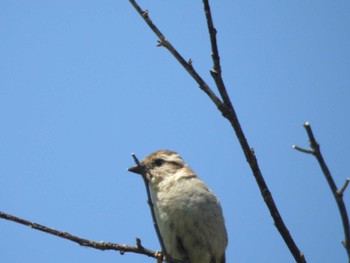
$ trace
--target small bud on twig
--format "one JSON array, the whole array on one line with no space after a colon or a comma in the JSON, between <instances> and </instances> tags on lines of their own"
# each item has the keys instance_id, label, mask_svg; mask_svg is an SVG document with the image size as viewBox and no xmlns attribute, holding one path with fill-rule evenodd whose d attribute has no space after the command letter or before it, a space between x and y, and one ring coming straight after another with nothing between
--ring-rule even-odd
<instances>
[{"instance_id":1,"label":"small bud on twig","mask_svg":"<svg viewBox=\"0 0 350 263\"><path fill-rule=\"evenodd\" d=\"M148 16L148 10L144 10L141 15L143 16L141 17L147 18Z\"/></svg>"}]
</instances>

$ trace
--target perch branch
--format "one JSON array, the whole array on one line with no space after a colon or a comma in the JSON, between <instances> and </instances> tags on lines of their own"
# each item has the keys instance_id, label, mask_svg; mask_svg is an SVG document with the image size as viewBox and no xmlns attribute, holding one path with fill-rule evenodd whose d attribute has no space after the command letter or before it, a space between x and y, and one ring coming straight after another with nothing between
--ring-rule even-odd
<instances>
[{"instance_id":1,"label":"perch branch","mask_svg":"<svg viewBox=\"0 0 350 263\"><path fill-rule=\"evenodd\" d=\"M272 196L261 173L257 160L246 139L237 117L236 113L227 93L224 83L221 76L221 71L219 55L216 40L216 31L214 27L208 0L203 0L212 49L213 68L210 72L215 81L223 102L219 99L206 83L193 68L192 63L186 62L176 49L171 44L164 36L157 27L150 19L147 11L142 10L135 0L129 0L130 2L151 29L159 38L158 46L164 46L178 61L193 78L198 83L200 88L205 92L217 107L224 117L229 121L235 132L248 163L256 180L261 193L273 219L275 225L285 242L291 253L297 262L301 263L305 263L306 261L303 255L298 248L289 232L279 212Z\"/></svg>"},{"instance_id":2,"label":"perch branch","mask_svg":"<svg viewBox=\"0 0 350 263\"><path fill-rule=\"evenodd\" d=\"M316 140L313 133L309 122L305 122L304 127L306 130L309 140L310 150L306 150L307 153L311 153L314 155L318 162L325 177L333 195L337 204L340 214L343 226L344 234L344 239L342 243L347 253L349 261L350 263L350 231L349 220L345 204L344 205L343 194L348 184L350 179L348 177L342 187L338 190L330 171L324 160L323 156L320 150L320 145ZM292 147L297 149L300 147Z\"/></svg>"},{"instance_id":3,"label":"perch branch","mask_svg":"<svg viewBox=\"0 0 350 263\"><path fill-rule=\"evenodd\" d=\"M159 253L145 248L141 244L140 238L136 240L136 246L132 246L123 244L118 244L109 242L99 241L94 241L79 237L66 232L61 231L41 225L41 224L36 223L14 216L0 211L0 218L1 218L21 224L40 231L53 235L75 242L82 246L89 247L96 249L103 250L114 250L118 251L122 254L129 252L146 255L155 258L159 258Z\"/></svg>"}]
</instances>

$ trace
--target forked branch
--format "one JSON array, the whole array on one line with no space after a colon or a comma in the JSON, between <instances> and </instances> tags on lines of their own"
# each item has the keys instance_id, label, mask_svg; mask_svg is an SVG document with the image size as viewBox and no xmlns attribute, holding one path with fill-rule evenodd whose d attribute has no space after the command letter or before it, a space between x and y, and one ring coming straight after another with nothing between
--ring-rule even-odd
<instances>
[{"instance_id":1,"label":"forked branch","mask_svg":"<svg viewBox=\"0 0 350 263\"><path fill-rule=\"evenodd\" d=\"M323 156L320 150L320 145L316 140L312 131L311 126L309 122L305 122L304 127L306 130L309 139L309 143L310 149L304 149L293 144L293 148L297 150L305 153L312 154L317 160L325 177L333 195L338 207L340 214L343 226L344 234L344 239L342 243L347 253L349 262L350 263L350 231L349 220L345 204L344 205L343 194L349 183L350 179L348 177L342 187L338 189L334 181L330 171L324 160Z\"/></svg>"},{"instance_id":2,"label":"forked branch","mask_svg":"<svg viewBox=\"0 0 350 263\"><path fill-rule=\"evenodd\" d=\"M152 21L149 16L149 12L142 10L135 0L129 0L129 1L156 35L157 35L159 39L158 46L164 46L178 61L193 78L198 83L200 88L205 92L217 107L221 113L230 123L236 135L258 185L261 193L273 219L275 225L296 261L297 262L302 263L306 262L305 258L298 248L288 230L279 212L272 196L261 173L257 160L254 153L248 143L238 120L237 116L226 89L222 78L219 53L218 51L216 37L216 30L213 23L211 12L208 0L203 0L204 10L206 17L210 39L212 52L213 67L210 71L221 97L221 99L217 97L213 91L196 71L192 65L193 64L186 61L166 38Z\"/></svg>"}]
</instances>

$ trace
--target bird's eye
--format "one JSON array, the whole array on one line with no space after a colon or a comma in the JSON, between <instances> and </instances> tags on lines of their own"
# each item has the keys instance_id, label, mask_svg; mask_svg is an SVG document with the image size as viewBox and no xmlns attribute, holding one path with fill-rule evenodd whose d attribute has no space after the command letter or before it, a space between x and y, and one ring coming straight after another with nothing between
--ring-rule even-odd
<instances>
[{"instance_id":1,"label":"bird's eye","mask_svg":"<svg viewBox=\"0 0 350 263\"><path fill-rule=\"evenodd\" d=\"M154 160L153 164L156 166L161 166L164 162L164 160L162 159L158 159Z\"/></svg>"}]
</instances>

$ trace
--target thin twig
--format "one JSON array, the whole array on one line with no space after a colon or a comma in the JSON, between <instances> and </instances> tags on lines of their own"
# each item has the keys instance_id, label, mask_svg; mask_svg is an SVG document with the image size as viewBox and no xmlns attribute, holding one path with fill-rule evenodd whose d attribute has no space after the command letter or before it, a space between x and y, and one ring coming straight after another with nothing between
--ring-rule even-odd
<instances>
[{"instance_id":1,"label":"thin twig","mask_svg":"<svg viewBox=\"0 0 350 263\"><path fill-rule=\"evenodd\" d=\"M147 197L147 202L150 208L153 224L163 253L166 254L166 250L165 247L157 222L154 210L154 208L151 196L150 191L148 184L148 180L145 172L143 167L134 153L131 154L135 162L135 163L139 168L141 172L141 175L143 179L144 184L146 189Z\"/></svg>"},{"instance_id":2,"label":"thin twig","mask_svg":"<svg viewBox=\"0 0 350 263\"><path fill-rule=\"evenodd\" d=\"M150 191L148 184L148 181L145 170L134 153L131 154L135 162L135 163L139 168L141 172L141 175L143 179L145 185L147 196L147 202L150 208L153 223L156 233L159 242L161 247L162 253L162 255L166 258L167 262L172 263L172 259L171 258L168 254L165 247L164 242L159 229L156 218L155 214L154 207L151 196Z\"/></svg>"},{"instance_id":3,"label":"thin twig","mask_svg":"<svg viewBox=\"0 0 350 263\"><path fill-rule=\"evenodd\" d=\"M345 182L344 183L340 189L338 190L337 191L338 195L343 195L344 191L345 191L350 181L350 178L346 178Z\"/></svg>"},{"instance_id":4,"label":"thin twig","mask_svg":"<svg viewBox=\"0 0 350 263\"><path fill-rule=\"evenodd\" d=\"M246 139L237 117L236 113L228 95L223 81L221 75L220 61L216 41L216 31L213 25L209 4L207 0L203 0L208 26L209 33L212 47L213 68L210 72L215 81L216 85L223 100L223 102L220 100L194 69L191 63L186 62L179 53L164 36L156 26L150 19L147 11L143 11L137 3L133 0L129 0L130 2L153 31L159 37L159 45L168 49L169 51L179 62L194 79L198 83L200 87L209 97L217 107L224 117L228 119L235 132L247 160L259 187L260 191L274 221L275 225L285 242L296 261L300 263L305 263L306 261L303 254L301 253L291 236L280 214L259 168L257 160Z\"/></svg>"},{"instance_id":5,"label":"thin twig","mask_svg":"<svg viewBox=\"0 0 350 263\"><path fill-rule=\"evenodd\" d=\"M227 108L233 108L232 105L231 101L228 94L224 83L222 78L222 74L219 53L217 45L217 39L216 37L217 31L214 26L210 8L209 1L207 0L203 0L204 10L206 18L209 35L210 39L211 47L212 54L211 54L213 62L213 67L210 71L211 74L215 82L222 99Z\"/></svg>"},{"instance_id":6,"label":"thin twig","mask_svg":"<svg viewBox=\"0 0 350 263\"><path fill-rule=\"evenodd\" d=\"M301 152L308 154L314 154L313 150L309 149L305 149L296 145L292 145L292 148Z\"/></svg>"},{"instance_id":7,"label":"thin twig","mask_svg":"<svg viewBox=\"0 0 350 263\"><path fill-rule=\"evenodd\" d=\"M320 145L316 140L312 131L311 126L309 122L305 122L304 127L308 135L309 140L310 150L317 160L325 177L333 195L337 204L340 214L343 226L344 234L344 239L342 243L347 253L349 262L350 263L350 229L349 220L345 204L344 205L343 194L348 184L350 179L348 177L342 187L338 190L330 171L324 160L323 156L320 150Z\"/></svg>"},{"instance_id":8,"label":"thin twig","mask_svg":"<svg viewBox=\"0 0 350 263\"><path fill-rule=\"evenodd\" d=\"M114 250L118 251L122 254L129 252L146 255L150 257L157 258L159 257L158 252L147 249L141 246L141 241L137 241L137 246L132 246L123 244L119 244L108 242L101 241L99 242L90 240L73 235L69 233L58 230L35 223L0 211L0 218L1 218L21 224L37 230L69 240L79 244L79 245L96 249L103 250Z\"/></svg>"}]
</instances>

